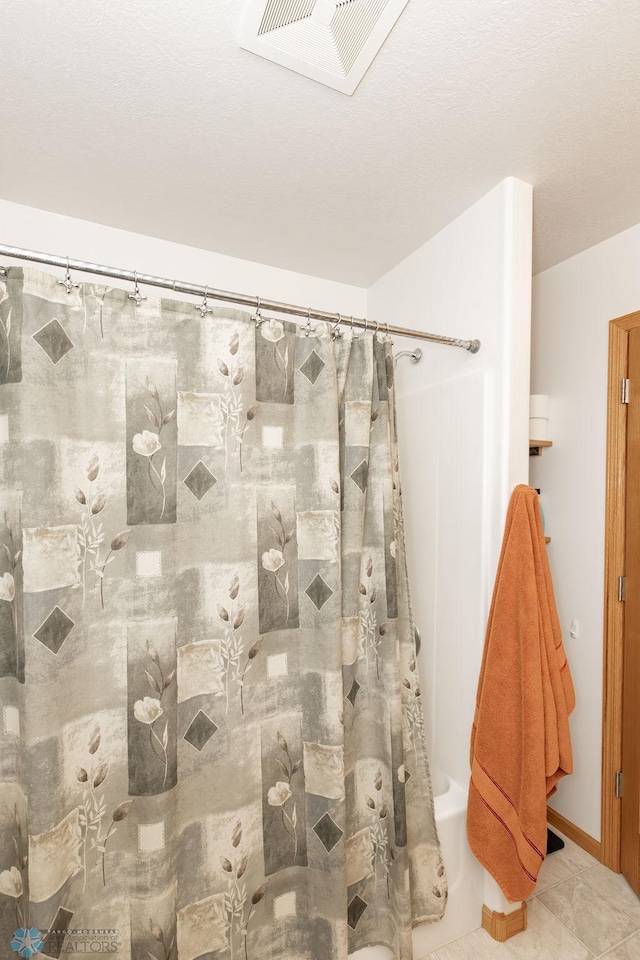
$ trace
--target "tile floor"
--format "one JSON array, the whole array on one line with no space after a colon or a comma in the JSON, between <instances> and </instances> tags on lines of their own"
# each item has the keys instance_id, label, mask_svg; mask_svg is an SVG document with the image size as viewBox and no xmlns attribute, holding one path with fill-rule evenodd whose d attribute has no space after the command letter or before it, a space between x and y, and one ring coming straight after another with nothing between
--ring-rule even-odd
<instances>
[{"instance_id":1,"label":"tile floor","mask_svg":"<svg viewBox=\"0 0 640 960\"><path fill-rule=\"evenodd\" d=\"M614 874L569 839L564 837L565 848L549 856L543 864L535 896L528 901L528 929L502 944L495 941L481 928L441 948L425 960L541 960L593 960L600 957L609 960L640 960L640 901L621 875Z\"/></svg>"}]
</instances>

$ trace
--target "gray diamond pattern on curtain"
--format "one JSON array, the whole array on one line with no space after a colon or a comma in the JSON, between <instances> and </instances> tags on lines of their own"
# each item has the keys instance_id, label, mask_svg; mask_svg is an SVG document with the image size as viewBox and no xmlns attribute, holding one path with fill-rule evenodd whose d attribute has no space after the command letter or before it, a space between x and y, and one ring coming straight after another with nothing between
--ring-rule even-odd
<instances>
[{"instance_id":1,"label":"gray diamond pattern on curtain","mask_svg":"<svg viewBox=\"0 0 640 960\"><path fill-rule=\"evenodd\" d=\"M446 901L446 881L435 827L408 593L397 457L391 345L369 335L333 342L324 326L306 338L295 324L271 318L257 327L252 316L223 308L202 319L192 304L148 299L137 309L124 290L84 283L70 294L49 274L10 266L0 286L0 598L2 726L0 730L0 941L5 954L16 928L40 929L45 957L65 956L65 930L118 929L118 956L146 960L340 960L364 945L385 943L399 960L411 959L411 924L440 918Z\"/></svg>"}]
</instances>

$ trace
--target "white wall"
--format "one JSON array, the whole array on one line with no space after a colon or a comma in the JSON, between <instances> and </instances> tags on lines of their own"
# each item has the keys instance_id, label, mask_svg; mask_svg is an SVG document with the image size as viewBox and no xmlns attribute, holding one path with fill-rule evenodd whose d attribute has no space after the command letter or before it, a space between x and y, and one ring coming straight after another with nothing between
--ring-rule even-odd
<instances>
[{"instance_id":1,"label":"white wall","mask_svg":"<svg viewBox=\"0 0 640 960\"><path fill-rule=\"evenodd\" d=\"M401 358L397 369L400 457L410 578L415 619L423 637L420 663L432 762L465 787L469 778L469 744L486 622L509 497L515 484L528 481L528 413L531 298L532 194L530 185L508 178L369 289L368 317L375 322L390 322L455 337L482 340L481 352L475 356L452 346L396 341L396 350L421 344L424 356L416 366ZM455 857L464 876L456 877L442 929L432 931L440 940L423 944L429 950L479 925L481 903L504 912L514 909L469 854L462 821Z\"/></svg>"},{"instance_id":2,"label":"white wall","mask_svg":"<svg viewBox=\"0 0 640 960\"><path fill-rule=\"evenodd\" d=\"M366 289L313 277L113 228L5 201L0 199L0 243L46 252L189 282L207 284L212 287L300 304L349 315L364 316L366 312ZM159 296L196 302L193 297L163 290L144 290L150 297ZM55 272L55 268L31 265L36 268ZM90 279L89 273L75 279ZM125 285L119 281L114 281L114 285ZM20 262L4 260L15 264Z\"/></svg>"},{"instance_id":3,"label":"white wall","mask_svg":"<svg viewBox=\"0 0 640 960\"><path fill-rule=\"evenodd\" d=\"M463 339L480 338L483 347L477 356L455 347L423 343L424 357L416 366L402 358L398 364L399 422L405 513L414 614L424 640L421 663L427 703L431 704L428 718L434 763L463 784L469 779L469 740L488 608L502 536L506 508L513 485L528 481L528 421L532 192L529 185L508 178L369 289L368 316L374 321L387 321ZM396 351L418 343L396 341Z\"/></svg>"},{"instance_id":4,"label":"white wall","mask_svg":"<svg viewBox=\"0 0 640 960\"><path fill-rule=\"evenodd\" d=\"M640 309L640 224L539 274L534 280L531 390L551 396L550 436L554 446L531 461L531 483L541 489L547 533L553 539L548 548L564 640L576 689L577 705L571 720L575 773L561 782L552 806L596 839L600 839L604 547L608 329L609 320ZM569 625L573 617L580 621L580 637L575 640L569 637Z\"/></svg>"}]
</instances>

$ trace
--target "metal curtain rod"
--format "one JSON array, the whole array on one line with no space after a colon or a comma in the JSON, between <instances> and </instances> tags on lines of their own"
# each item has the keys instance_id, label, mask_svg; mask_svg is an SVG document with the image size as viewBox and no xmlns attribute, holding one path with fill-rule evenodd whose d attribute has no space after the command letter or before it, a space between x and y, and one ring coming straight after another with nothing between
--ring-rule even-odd
<instances>
[{"instance_id":1,"label":"metal curtain rod","mask_svg":"<svg viewBox=\"0 0 640 960\"><path fill-rule=\"evenodd\" d=\"M162 288L186 294L269 310L276 313L305 317L309 323L311 319L325 321L332 324L343 323L366 330L374 327L367 320L349 317L272 300L212 288L186 282L173 280L60 256L0 244L0 255L49 265L71 270L119 279L133 283ZM478 352L481 345L479 340L458 339L385 324L384 333L436 342L463 348L474 354Z\"/></svg>"}]
</instances>

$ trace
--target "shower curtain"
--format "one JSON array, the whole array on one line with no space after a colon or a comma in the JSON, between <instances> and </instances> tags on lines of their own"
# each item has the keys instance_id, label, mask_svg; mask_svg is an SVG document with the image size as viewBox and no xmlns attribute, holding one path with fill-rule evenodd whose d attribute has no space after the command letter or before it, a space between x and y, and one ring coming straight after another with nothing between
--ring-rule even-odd
<instances>
[{"instance_id":1,"label":"shower curtain","mask_svg":"<svg viewBox=\"0 0 640 960\"><path fill-rule=\"evenodd\" d=\"M385 943L399 960L411 959L411 925L440 918L448 891L435 827L407 580L396 441L391 345L369 335L333 341L324 325L308 336L295 324L216 307L213 316L187 303L149 299L136 304L124 290L86 283L68 291L53 275L10 266L0 284L0 564L0 685L3 709L0 736L0 953L57 958L75 952L111 952L138 960L340 960L364 945Z\"/></svg>"}]
</instances>

